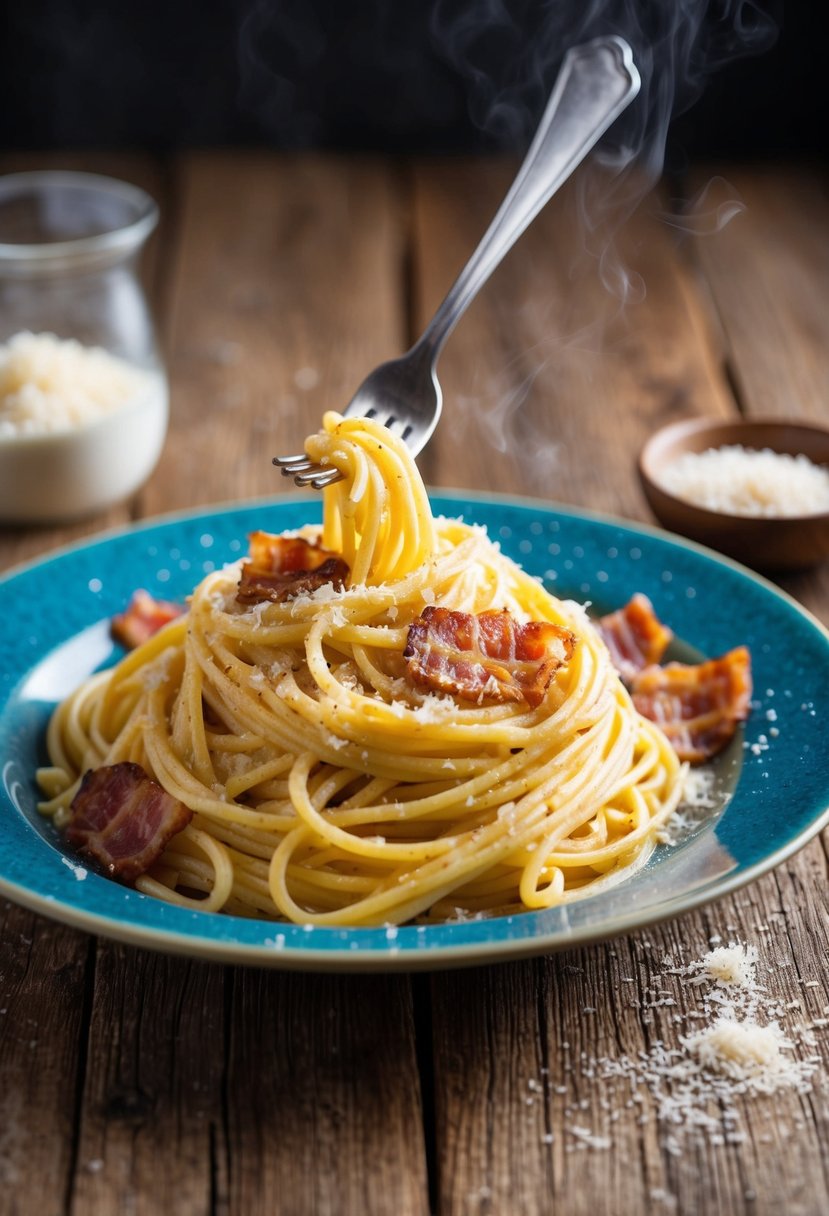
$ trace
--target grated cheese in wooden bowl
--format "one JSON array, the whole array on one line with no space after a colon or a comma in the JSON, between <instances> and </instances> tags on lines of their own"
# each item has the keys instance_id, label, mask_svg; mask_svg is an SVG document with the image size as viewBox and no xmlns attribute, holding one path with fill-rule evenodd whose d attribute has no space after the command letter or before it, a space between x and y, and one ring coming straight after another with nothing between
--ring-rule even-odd
<instances>
[{"instance_id":1,"label":"grated cheese in wooden bowl","mask_svg":"<svg viewBox=\"0 0 829 1216\"><path fill-rule=\"evenodd\" d=\"M769 518L810 516L829 511L829 469L815 464L803 454L791 455L766 448L757 450L733 444L698 452L687 451L661 470L660 481L664 489L678 498L707 510L731 515Z\"/></svg>"}]
</instances>

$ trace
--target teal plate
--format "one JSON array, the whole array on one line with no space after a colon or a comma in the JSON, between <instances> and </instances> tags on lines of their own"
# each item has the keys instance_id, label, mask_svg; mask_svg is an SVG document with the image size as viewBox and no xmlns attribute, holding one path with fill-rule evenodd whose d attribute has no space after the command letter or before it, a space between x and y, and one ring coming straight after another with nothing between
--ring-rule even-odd
<instances>
[{"instance_id":1,"label":"teal plate","mask_svg":"<svg viewBox=\"0 0 829 1216\"><path fill-rule=\"evenodd\" d=\"M591 602L601 611L620 605L636 591L645 592L687 647L712 656L744 642L751 649L755 688L752 714L744 732L718 766L713 804L697 811L675 843L659 846L645 868L607 892L551 910L437 925L371 929L314 928L189 911L152 899L100 876L65 851L51 824L38 815L33 771L44 759L44 731L52 708L88 674L119 657L109 638L108 622L139 586L162 598L182 598L207 571L240 557L249 531L259 528L279 532L320 518L320 499L288 498L172 517L102 537L11 573L0 586L0 817L0 892L26 907L76 927L139 946L220 961L275 967L358 971L450 967L528 956L604 939L678 914L728 893L780 863L819 830L829 819L829 766L825 743L829 696L829 633L776 587L713 553L657 531L526 500L459 495L434 497L434 511L484 525L509 555L561 596Z\"/></svg>"}]
</instances>

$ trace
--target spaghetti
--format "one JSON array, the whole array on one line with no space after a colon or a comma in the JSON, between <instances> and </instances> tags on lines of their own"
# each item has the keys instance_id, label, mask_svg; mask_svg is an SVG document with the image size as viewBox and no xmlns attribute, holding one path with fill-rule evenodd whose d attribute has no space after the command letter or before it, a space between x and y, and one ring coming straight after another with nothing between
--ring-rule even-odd
<instances>
[{"instance_id":1,"label":"spaghetti","mask_svg":"<svg viewBox=\"0 0 829 1216\"><path fill-rule=\"evenodd\" d=\"M327 414L323 430L306 441L310 458L339 468L343 479L325 490L322 544L351 568L345 586L324 585L280 602L239 603L239 565L210 574L195 590L189 609L110 670L94 676L56 709L47 734L51 767L39 771L43 812L64 826L84 771L125 761L136 763L194 814L191 823L170 840L158 862L135 882L137 890L189 908L336 926L399 924L416 918L438 920L543 908L594 893L641 867L680 796L683 768L661 730L638 714L611 664L607 649L579 606L559 601L500 552L481 529L456 520L433 519L423 484L405 445L379 423ZM577 643L535 709L525 702L471 701L420 687L407 677L403 656L410 626L429 604L475 614L506 610L517 621L549 622L573 632ZM318 540L318 527L300 533Z\"/></svg>"}]
</instances>

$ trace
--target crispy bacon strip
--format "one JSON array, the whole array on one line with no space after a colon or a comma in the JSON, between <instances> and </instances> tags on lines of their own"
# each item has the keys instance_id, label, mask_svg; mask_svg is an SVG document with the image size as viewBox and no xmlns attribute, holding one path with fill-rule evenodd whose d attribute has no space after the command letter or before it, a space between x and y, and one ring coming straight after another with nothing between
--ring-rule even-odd
<instances>
[{"instance_id":1,"label":"crispy bacon strip","mask_svg":"<svg viewBox=\"0 0 829 1216\"><path fill-rule=\"evenodd\" d=\"M331 583L337 589L342 588L349 573L349 566L343 559L318 545L297 537L288 537L257 531L250 535L250 560L244 563L236 600L244 605L266 601L281 602L300 594L310 594L324 584Z\"/></svg>"},{"instance_id":2,"label":"crispy bacon strip","mask_svg":"<svg viewBox=\"0 0 829 1216\"><path fill-rule=\"evenodd\" d=\"M103 865L111 876L129 882L146 872L158 858L171 838L186 827L192 817L192 811L170 795L137 764L128 761L86 772L71 805L72 817L64 831L69 843Z\"/></svg>"},{"instance_id":3,"label":"crispy bacon strip","mask_svg":"<svg viewBox=\"0 0 829 1216\"><path fill-rule=\"evenodd\" d=\"M539 706L556 671L571 658L577 640L569 630L546 622L516 623L507 611L489 611L475 615L430 605L410 626L403 658L407 660L407 675L415 685L431 690L451 692L461 699L473 701L525 702L533 708Z\"/></svg>"},{"instance_id":4,"label":"crispy bacon strip","mask_svg":"<svg viewBox=\"0 0 829 1216\"><path fill-rule=\"evenodd\" d=\"M673 632L658 619L649 598L637 592L624 607L599 619L597 623L598 630L608 648L614 666L625 683L630 684L638 672L653 664L658 664L673 636Z\"/></svg>"},{"instance_id":5,"label":"crispy bacon strip","mask_svg":"<svg viewBox=\"0 0 829 1216\"><path fill-rule=\"evenodd\" d=\"M139 589L134 594L130 603L124 612L113 617L110 628L113 638L129 650L136 648L145 642L167 624L176 619L187 610L185 605L155 599L145 590Z\"/></svg>"},{"instance_id":6,"label":"crispy bacon strip","mask_svg":"<svg viewBox=\"0 0 829 1216\"><path fill-rule=\"evenodd\" d=\"M709 759L722 750L733 736L737 722L747 719L752 688L750 656L747 648L741 645L720 657L695 665L671 663L664 667L650 666L635 676L632 686L634 704L641 714L658 724L670 740L681 759L696 763Z\"/></svg>"}]
</instances>

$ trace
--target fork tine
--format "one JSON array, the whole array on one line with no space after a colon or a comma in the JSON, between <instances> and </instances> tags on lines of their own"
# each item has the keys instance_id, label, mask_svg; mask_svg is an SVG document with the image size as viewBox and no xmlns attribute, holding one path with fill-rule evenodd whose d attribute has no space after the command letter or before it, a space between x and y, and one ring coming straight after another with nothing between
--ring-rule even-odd
<instances>
[{"instance_id":1,"label":"fork tine","mask_svg":"<svg viewBox=\"0 0 829 1216\"><path fill-rule=\"evenodd\" d=\"M320 489L340 479L342 475L338 469L334 466L326 468L316 464L305 470L298 473L293 477L296 485L302 487L310 485L315 488Z\"/></svg>"},{"instance_id":2,"label":"fork tine","mask_svg":"<svg viewBox=\"0 0 829 1216\"><path fill-rule=\"evenodd\" d=\"M289 465L284 465L280 467L281 474L288 477L307 472L311 470L317 470L321 467L315 462L307 458L302 461L297 460L296 462Z\"/></svg>"},{"instance_id":3,"label":"fork tine","mask_svg":"<svg viewBox=\"0 0 829 1216\"><path fill-rule=\"evenodd\" d=\"M279 468L284 477L293 477L296 485L300 487L311 486L316 489L321 489L341 479L342 475L336 467L324 467L311 459L305 454L288 456L279 456L272 458L272 463Z\"/></svg>"}]
</instances>

